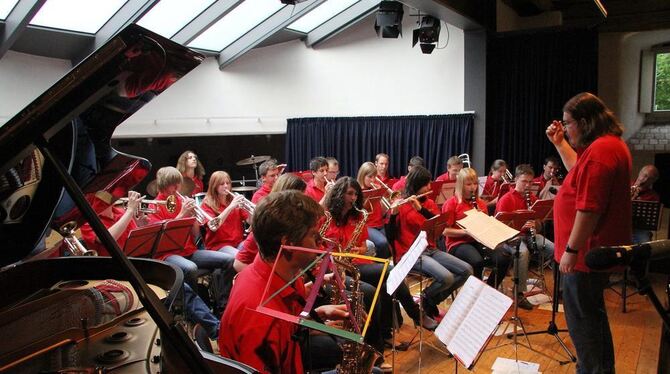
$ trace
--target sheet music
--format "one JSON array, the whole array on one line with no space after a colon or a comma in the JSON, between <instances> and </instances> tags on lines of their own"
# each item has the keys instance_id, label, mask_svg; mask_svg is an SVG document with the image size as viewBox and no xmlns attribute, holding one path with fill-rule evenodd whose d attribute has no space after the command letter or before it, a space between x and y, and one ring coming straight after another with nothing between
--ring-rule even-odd
<instances>
[{"instance_id":1,"label":"sheet music","mask_svg":"<svg viewBox=\"0 0 670 374\"><path fill-rule=\"evenodd\" d=\"M466 282L459 291L458 295L450 307L448 311L436 329L435 334L445 345L449 345L458 328L469 313L483 287L484 284L474 276L470 276Z\"/></svg>"},{"instance_id":2,"label":"sheet music","mask_svg":"<svg viewBox=\"0 0 670 374\"><path fill-rule=\"evenodd\" d=\"M387 292L390 296L403 281L418 259L425 249L427 248L428 244L426 237L427 235L425 231L421 231L407 252L390 272L387 279L386 286Z\"/></svg>"},{"instance_id":3,"label":"sheet music","mask_svg":"<svg viewBox=\"0 0 670 374\"><path fill-rule=\"evenodd\" d=\"M465 218L457 221L458 224L466 230L469 235L482 244L489 248L496 248L499 244L516 236L520 232L509 227L503 223L484 213L473 209L467 212Z\"/></svg>"}]
</instances>

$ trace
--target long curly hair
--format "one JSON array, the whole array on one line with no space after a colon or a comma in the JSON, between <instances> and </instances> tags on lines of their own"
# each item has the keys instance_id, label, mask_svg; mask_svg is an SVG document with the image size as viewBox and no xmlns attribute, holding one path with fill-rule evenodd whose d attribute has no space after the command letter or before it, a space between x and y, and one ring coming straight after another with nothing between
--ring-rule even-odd
<instances>
[{"instance_id":1,"label":"long curly hair","mask_svg":"<svg viewBox=\"0 0 670 374\"><path fill-rule=\"evenodd\" d=\"M220 209L220 198L222 197L217 191L218 187L226 181L231 182L231 177L227 172L223 171L215 171L210 177L209 181L208 188L204 202L208 205L216 210ZM231 195L226 194L224 197L228 205L232 199Z\"/></svg>"},{"instance_id":2,"label":"long curly hair","mask_svg":"<svg viewBox=\"0 0 670 374\"><path fill-rule=\"evenodd\" d=\"M575 121L580 130L580 134L579 139L575 139L576 146L586 147L599 137L610 134L620 137L623 133L624 127L609 108L596 96L586 91L576 95L566 102L562 111L569 113Z\"/></svg>"},{"instance_id":3,"label":"long curly hair","mask_svg":"<svg viewBox=\"0 0 670 374\"><path fill-rule=\"evenodd\" d=\"M336 224L339 226L346 224L350 217L357 219L361 216L357 209L362 209L363 199L362 191L359 183L353 177L343 177L338 179L332 188L328 192L324 201L325 208L328 210ZM354 208L351 209L343 214L344 206L344 198L347 191L351 187L357 192L357 199L354 204Z\"/></svg>"},{"instance_id":4,"label":"long curly hair","mask_svg":"<svg viewBox=\"0 0 670 374\"><path fill-rule=\"evenodd\" d=\"M196 153L190 150L186 150L180 155L178 159L176 167L184 176L187 168L186 165L188 154L192 154L198 157ZM197 158L197 165L194 171L194 175L201 180L205 174L205 169L199 158Z\"/></svg>"}]
</instances>

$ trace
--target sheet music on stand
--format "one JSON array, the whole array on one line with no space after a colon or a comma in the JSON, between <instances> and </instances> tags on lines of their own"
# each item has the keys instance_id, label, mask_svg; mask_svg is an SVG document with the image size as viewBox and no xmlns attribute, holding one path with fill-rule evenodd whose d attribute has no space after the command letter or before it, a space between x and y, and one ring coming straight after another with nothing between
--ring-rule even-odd
<instances>
[{"instance_id":1,"label":"sheet music on stand","mask_svg":"<svg viewBox=\"0 0 670 374\"><path fill-rule=\"evenodd\" d=\"M472 237L477 241L487 247L492 249L496 248L499 244L508 240L519 234L519 231L514 229L478 210L473 209L466 212L466 217L455 222L462 228Z\"/></svg>"},{"instance_id":2,"label":"sheet music on stand","mask_svg":"<svg viewBox=\"0 0 670 374\"><path fill-rule=\"evenodd\" d=\"M144 226L131 231L123 249L124 253L129 257L159 258L163 255L183 248L191 234L191 229L195 221L194 216L189 218L166 220Z\"/></svg>"},{"instance_id":3,"label":"sheet music on stand","mask_svg":"<svg viewBox=\"0 0 670 374\"><path fill-rule=\"evenodd\" d=\"M468 370L472 370L477 360L490 340L498 325L513 303L512 299L473 276L470 276L459 292L447 313L436 329L435 334L441 342L445 344L450 353Z\"/></svg>"},{"instance_id":4,"label":"sheet music on stand","mask_svg":"<svg viewBox=\"0 0 670 374\"><path fill-rule=\"evenodd\" d=\"M391 296L400 284L401 284L423 252L428 246L427 236L426 232L421 231L407 252L389 273L386 284L387 292Z\"/></svg>"}]
</instances>

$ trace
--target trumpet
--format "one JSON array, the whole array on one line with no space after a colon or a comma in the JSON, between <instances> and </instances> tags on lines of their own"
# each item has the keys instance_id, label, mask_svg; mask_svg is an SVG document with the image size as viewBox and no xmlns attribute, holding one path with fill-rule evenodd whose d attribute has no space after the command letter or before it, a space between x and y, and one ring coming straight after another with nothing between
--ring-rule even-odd
<instances>
[{"instance_id":1,"label":"trumpet","mask_svg":"<svg viewBox=\"0 0 670 374\"><path fill-rule=\"evenodd\" d=\"M240 208L246 211L249 215L253 215L255 210L256 205L247 199L247 198L240 194L226 190L226 192L234 198L234 197L239 196L243 196L243 200L240 203Z\"/></svg>"},{"instance_id":2,"label":"trumpet","mask_svg":"<svg viewBox=\"0 0 670 374\"><path fill-rule=\"evenodd\" d=\"M210 230L214 232L218 229L221 223L219 217L213 218L206 212L196 203L194 206L194 215L197 222L201 225L207 225ZM186 198L182 194L176 191L177 196L181 199L182 203Z\"/></svg>"},{"instance_id":3,"label":"trumpet","mask_svg":"<svg viewBox=\"0 0 670 374\"><path fill-rule=\"evenodd\" d=\"M74 256L97 256L97 252L94 250L87 250L75 235L75 232L77 227L75 221L69 221L60 227L58 231L62 235L64 243L65 243L70 253Z\"/></svg>"},{"instance_id":4,"label":"trumpet","mask_svg":"<svg viewBox=\"0 0 670 374\"><path fill-rule=\"evenodd\" d=\"M432 190L430 190L428 191L423 193L419 195L414 195L403 199L392 205L391 208L396 208L405 204L411 201L413 197L418 198L416 199L432 194Z\"/></svg>"},{"instance_id":5,"label":"trumpet","mask_svg":"<svg viewBox=\"0 0 670 374\"><path fill-rule=\"evenodd\" d=\"M635 200L639 196L640 190L640 186L638 185L632 185L631 188L631 200Z\"/></svg>"},{"instance_id":6,"label":"trumpet","mask_svg":"<svg viewBox=\"0 0 670 374\"><path fill-rule=\"evenodd\" d=\"M462 161L464 169L465 168L471 168L471 163L469 155L470 154L464 153L457 156Z\"/></svg>"},{"instance_id":7,"label":"trumpet","mask_svg":"<svg viewBox=\"0 0 670 374\"><path fill-rule=\"evenodd\" d=\"M170 195L164 200L141 200L138 208L138 212L149 214L153 214L157 212L156 205L164 205L169 213L174 213L177 207L176 200L175 196ZM120 198L114 202L114 205L122 205L124 209L127 209L129 199L126 197Z\"/></svg>"},{"instance_id":8,"label":"trumpet","mask_svg":"<svg viewBox=\"0 0 670 374\"><path fill-rule=\"evenodd\" d=\"M375 180L379 182L382 187L386 189L389 195L388 197L384 197L381 199L381 203L387 210L391 208L392 204L392 202L400 197L400 191L394 191L379 178L375 175Z\"/></svg>"}]
</instances>

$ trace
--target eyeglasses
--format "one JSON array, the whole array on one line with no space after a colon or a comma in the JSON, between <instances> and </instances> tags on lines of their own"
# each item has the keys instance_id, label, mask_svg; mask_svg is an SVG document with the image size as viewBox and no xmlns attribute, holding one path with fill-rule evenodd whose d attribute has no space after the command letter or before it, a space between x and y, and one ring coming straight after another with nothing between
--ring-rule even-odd
<instances>
[{"instance_id":1,"label":"eyeglasses","mask_svg":"<svg viewBox=\"0 0 670 374\"><path fill-rule=\"evenodd\" d=\"M561 121L561 123L563 126L564 127L568 127L570 124L575 122L575 120L573 119L569 120L565 120Z\"/></svg>"}]
</instances>

